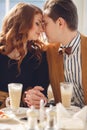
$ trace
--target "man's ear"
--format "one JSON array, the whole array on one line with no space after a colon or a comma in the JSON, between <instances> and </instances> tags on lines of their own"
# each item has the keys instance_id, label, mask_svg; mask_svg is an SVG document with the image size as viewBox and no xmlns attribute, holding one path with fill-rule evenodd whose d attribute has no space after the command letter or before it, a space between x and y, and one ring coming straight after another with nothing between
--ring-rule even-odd
<instances>
[{"instance_id":1,"label":"man's ear","mask_svg":"<svg viewBox=\"0 0 87 130\"><path fill-rule=\"evenodd\" d=\"M56 22L58 22L56 23L60 26L58 27L64 27L65 25L65 20L61 17L59 17Z\"/></svg>"}]
</instances>

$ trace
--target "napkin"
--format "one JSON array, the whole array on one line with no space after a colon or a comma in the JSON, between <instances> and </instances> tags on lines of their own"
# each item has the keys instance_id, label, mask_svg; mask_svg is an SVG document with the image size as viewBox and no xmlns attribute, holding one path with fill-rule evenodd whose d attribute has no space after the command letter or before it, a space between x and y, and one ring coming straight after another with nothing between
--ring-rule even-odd
<instances>
[{"instance_id":1,"label":"napkin","mask_svg":"<svg viewBox=\"0 0 87 130\"><path fill-rule=\"evenodd\" d=\"M64 107L61 103L58 103L56 106L57 120L57 127L58 129L62 128L63 120L63 119L67 118L68 120L70 118L70 114L69 113Z\"/></svg>"},{"instance_id":2,"label":"napkin","mask_svg":"<svg viewBox=\"0 0 87 130\"><path fill-rule=\"evenodd\" d=\"M73 115L71 115L67 109L60 103L58 103L56 107L57 115L57 128L67 130L84 130L85 128L86 121L87 115L87 106L84 107Z\"/></svg>"},{"instance_id":3,"label":"napkin","mask_svg":"<svg viewBox=\"0 0 87 130\"><path fill-rule=\"evenodd\" d=\"M56 106L57 115L57 119L59 118L63 118L62 117L64 118L65 117L69 118L67 117L70 117L70 114L61 103L58 103Z\"/></svg>"},{"instance_id":4,"label":"napkin","mask_svg":"<svg viewBox=\"0 0 87 130\"><path fill-rule=\"evenodd\" d=\"M75 119L71 118L70 119L68 118L63 118L61 122L60 121L60 125L61 127L59 128L66 130L84 130L85 129L85 125L83 121L77 118L73 118Z\"/></svg>"}]
</instances>

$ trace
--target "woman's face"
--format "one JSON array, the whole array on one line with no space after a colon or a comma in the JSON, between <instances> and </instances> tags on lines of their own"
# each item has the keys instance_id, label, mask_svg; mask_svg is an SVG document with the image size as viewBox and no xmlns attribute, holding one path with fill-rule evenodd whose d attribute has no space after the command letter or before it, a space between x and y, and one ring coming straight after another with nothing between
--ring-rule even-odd
<instances>
[{"instance_id":1,"label":"woman's face","mask_svg":"<svg viewBox=\"0 0 87 130\"><path fill-rule=\"evenodd\" d=\"M33 25L32 27L29 31L28 36L28 40L37 40L39 37L42 31L43 31L42 26L42 15L41 14L37 14L34 16Z\"/></svg>"}]
</instances>

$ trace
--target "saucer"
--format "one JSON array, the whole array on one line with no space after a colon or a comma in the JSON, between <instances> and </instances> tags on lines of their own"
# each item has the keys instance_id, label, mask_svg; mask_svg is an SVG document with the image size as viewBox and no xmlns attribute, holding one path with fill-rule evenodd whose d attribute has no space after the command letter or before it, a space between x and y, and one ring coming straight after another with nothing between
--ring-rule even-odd
<instances>
[{"instance_id":1,"label":"saucer","mask_svg":"<svg viewBox=\"0 0 87 130\"><path fill-rule=\"evenodd\" d=\"M79 111L80 109L81 111L81 108L76 106L70 106L70 107L65 109L72 115Z\"/></svg>"},{"instance_id":2,"label":"saucer","mask_svg":"<svg viewBox=\"0 0 87 130\"><path fill-rule=\"evenodd\" d=\"M12 108L6 107L2 109L5 113L9 114L12 113L16 115L17 116L24 116L22 117L26 116L26 111L30 108L21 107L17 110L14 110L10 109Z\"/></svg>"}]
</instances>

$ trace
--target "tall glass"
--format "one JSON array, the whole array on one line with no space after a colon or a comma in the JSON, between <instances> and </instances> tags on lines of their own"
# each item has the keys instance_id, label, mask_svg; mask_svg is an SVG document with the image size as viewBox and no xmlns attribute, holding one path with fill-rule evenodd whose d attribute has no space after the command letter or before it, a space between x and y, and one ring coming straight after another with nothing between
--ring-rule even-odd
<instances>
[{"instance_id":1,"label":"tall glass","mask_svg":"<svg viewBox=\"0 0 87 130\"><path fill-rule=\"evenodd\" d=\"M61 96L62 104L66 107L70 107L71 103L72 94L73 88L73 84L69 82L61 82L60 85Z\"/></svg>"},{"instance_id":2,"label":"tall glass","mask_svg":"<svg viewBox=\"0 0 87 130\"><path fill-rule=\"evenodd\" d=\"M17 110L20 106L21 97L23 85L20 83L9 83L8 86L9 96L6 100L6 104L7 108L8 106L13 110ZM10 103L9 104L9 102L10 102Z\"/></svg>"}]
</instances>

